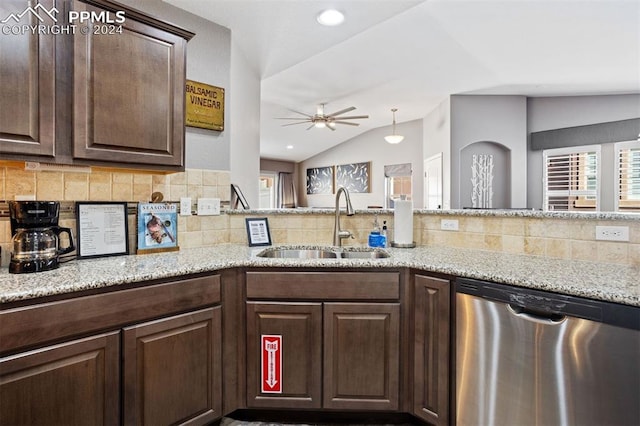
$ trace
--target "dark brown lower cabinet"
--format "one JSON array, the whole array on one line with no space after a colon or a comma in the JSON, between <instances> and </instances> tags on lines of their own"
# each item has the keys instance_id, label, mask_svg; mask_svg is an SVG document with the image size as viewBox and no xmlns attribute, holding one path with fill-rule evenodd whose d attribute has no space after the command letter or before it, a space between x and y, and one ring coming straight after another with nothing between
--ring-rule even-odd
<instances>
[{"instance_id":1,"label":"dark brown lower cabinet","mask_svg":"<svg viewBox=\"0 0 640 426\"><path fill-rule=\"evenodd\" d=\"M399 375L399 341L400 329L399 325L400 307L399 303L325 303L324 308L324 366L323 407L335 409L383 410L394 411L398 409Z\"/></svg>"},{"instance_id":2,"label":"dark brown lower cabinet","mask_svg":"<svg viewBox=\"0 0 640 426\"><path fill-rule=\"evenodd\" d=\"M31 305L0 309L0 393L0 425L80 425L163 425L175 424L206 425L222 416L222 334L221 275L208 275Z\"/></svg>"},{"instance_id":3,"label":"dark brown lower cabinet","mask_svg":"<svg viewBox=\"0 0 640 426\"><path fill-rule=\"evenodd\" d=\"M247 302L247 401L249 407L321 408L322 371L321 367L322 351L322 303L287 303ZM261 355L262 351L261 336L281 336L282 371L281 393L271 393L268 385L262 383Z\"/></svg>"},{"instance_id":4,"label":"dark brown lower cabinet","mask_svg":"<svg viewBox=\"0 0 640 426\"><path fill-rule=\"evenodd\" d=\"M216 307L131 326L123 330L124 425L199 424L206 424L221 416L222 387L221 378L221 307Z\"/></svg>"},{"instance_id":5,"label":"dark brown lower cabinet","mask_svg":"<svg viewBox=\"0 0 640 426\"><path fill-rule=\"evenodd\" d=\"M414 324L415 335L414 346L414 401L413 414L431 424L439 426L449 424L450 358L450 304L451 286L448 280L421 275L415 275Z\"/></svg>"},{"instance_id":6,"label":"dark brown lower cabinet","mask_svg":"<svg viewBox=\"0 0 640 426\"><path fill-rule=\"evenodd\" d=\"M76 425L80 426L99 425L117 425L120 421L119 381L120 375L120 337L117 331L50 346L0 359L0 425Z\"/></svg>"},{"instance_id":7,"label":"dark brown lower cabinet","mask_svg":"<svg viewBox=\"0 0 640 426\"><path fill-rule=\"evenodd\" d=\"M400 307L397 303L254 302L250 300L247 305L247 407L252 408L264 407L277 408L325 408L351 410L397 410L399 402L399 319ZM272 393L262 382L262 353L261 336L281 336L281 345L281 393Z\"/></svg>"}]
</instances>

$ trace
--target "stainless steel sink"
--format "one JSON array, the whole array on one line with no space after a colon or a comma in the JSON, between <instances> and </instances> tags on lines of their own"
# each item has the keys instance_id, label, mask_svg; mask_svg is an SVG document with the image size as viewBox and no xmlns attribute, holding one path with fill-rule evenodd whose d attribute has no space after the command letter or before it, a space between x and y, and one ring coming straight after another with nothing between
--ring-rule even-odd
<instances>
[{"instance_id":1,"label":"stainless steel sink","mask_svg":"<svg viewBox=\"0 0 640 426\"><path fill-rule=\"evenodd\" d=\"M287 248L273 248L271 249L267 249L257 254L258 257L271 258L283 258L306 259L338 258L338 254L334 251L322 249L309 249Z\"/></svg>"},{"instance_id":2,"label":"stainless steel sink","mask_svg":"<svg viewBox=\"0 0 640 426\"><path fill-rule=\"evenodd\" d=\"M378 249L367 249L363 250L357 250L351 251L351 250L340 252L341 258L350 259L382 259L390 257L389 253L385 251Z\"/></svg>"},{"instance_id":3,"label":"stainless steel sink","mask_svg":"<svg viewBox=\"0 0 640 426\"><path fill-rule=\"evenodd\" d=\"M256 256L264 258L279 258L302 259L382 259L390 257L389 253L381 249L369 248L357 248L344 250L331 248L301 248L278 247L274 248L269 248L259 252Z\"/></svg>"}]
</instances>

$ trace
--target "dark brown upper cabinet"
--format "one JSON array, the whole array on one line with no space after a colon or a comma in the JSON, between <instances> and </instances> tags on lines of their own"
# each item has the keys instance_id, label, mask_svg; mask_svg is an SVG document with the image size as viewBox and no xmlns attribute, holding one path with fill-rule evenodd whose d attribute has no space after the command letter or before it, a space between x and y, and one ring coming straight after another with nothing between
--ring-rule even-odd
<instances>
[{"instance_id":1,"label":"dark brown upper cabinet","mask_svg":"<svg viewBox=\"0 0 640 426\"><path fill-rule=\"evenodd\" d=\"M55 36L51 34L34 34L29 31L19 31L18 25L38 25L37 18L32 14L27 14L20 18L20 23L9 21L6 27L16 28L15 33L0 36L0 50L2 58L0 62L0 134L0 154L23 154L53 157L55 153L55 83L56 79L55 62ZM28 8L31 2L24 0L3 0L0 4L0 20L13 14L18 14ZM55 6L54 0L39 0L33 7L38 4L48 10Z\"/></svg>"}]
</instances>

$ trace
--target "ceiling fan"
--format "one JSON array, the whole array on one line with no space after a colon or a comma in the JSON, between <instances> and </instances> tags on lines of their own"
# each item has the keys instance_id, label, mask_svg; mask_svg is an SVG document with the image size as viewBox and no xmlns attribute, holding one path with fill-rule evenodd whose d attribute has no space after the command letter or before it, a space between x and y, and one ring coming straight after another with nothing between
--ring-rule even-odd
<instances>
[{"instance_id":1,"label":"ceiling fan","mask_svg":"<svg viewBox=\"0 0 640 426\"><path fill-rule=\"evenodd\" d=\"M344 120L365 119L369 118L369 115L349 116L342 116L342 114L355 110L355 107L349 107L339 111L329 114L324 114L324 103L318 105L316 112L314 115L307 114L299 111L291 110L293 112L304 116L304 118L293 117L283 118L279 118L277 119L290 120L295 120L295 122L281 125L284 126L289 126L308 123L312 124L305 130L308 130L314 127L321 128L326 127L335 132L335 124L342 124L354 126L358 126L360 124Z\"/></svg>"}]
</instances>

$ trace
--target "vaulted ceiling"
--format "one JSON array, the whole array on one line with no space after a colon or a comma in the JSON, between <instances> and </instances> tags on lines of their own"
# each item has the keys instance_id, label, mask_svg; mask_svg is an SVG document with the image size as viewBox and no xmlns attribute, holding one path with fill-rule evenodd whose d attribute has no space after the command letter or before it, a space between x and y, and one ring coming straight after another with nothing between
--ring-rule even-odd
<instances>
[{"instance_id":1,"label":"vaulted ceiling","mask_svg":"<svg viewBox=\"0 0 640 426\"><path fill-rule=\"evenodd\" d=\"M391 108L398 108L397 121L402 122L423 118L448 96L454 94L486 94L544 96L640 93L640 0L242 0L164 0L169 3L231 29L232 40L259 71L261 78L261 157L294 161L300 161L374 128L391 125ZM283 127L287 121L276 117L299 117L290 109L313 114L318 103L326 103L327 113L354 106L358 109L347 115L370 115L358 127L338 125L336 130L309 128L305 124ZM316 21L317 14L329 6L344 12L345 22L339 27L322 27Z\"/></svg>"}]
</instances>

